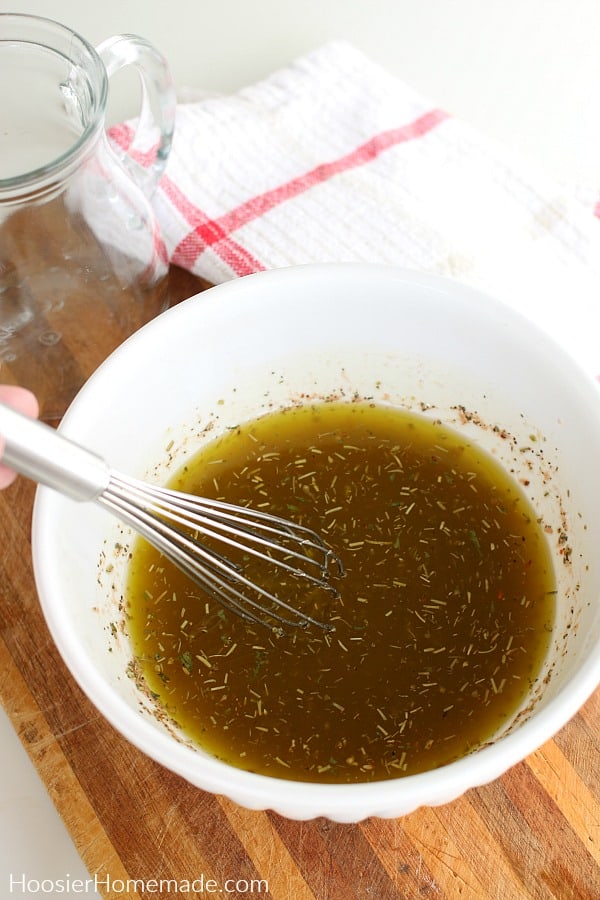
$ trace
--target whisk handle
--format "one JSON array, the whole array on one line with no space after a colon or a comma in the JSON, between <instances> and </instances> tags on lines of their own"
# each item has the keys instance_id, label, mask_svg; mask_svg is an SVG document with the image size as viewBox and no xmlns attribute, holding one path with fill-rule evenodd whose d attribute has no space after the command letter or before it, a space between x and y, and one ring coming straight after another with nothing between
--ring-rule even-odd
<instances>
[{"instance_id":1,"label":"whisk handle","mask_svg":"<svg viewBox=\"0 0 600 900\"><path fill-rule=\"evenodd\" d=\"M110 476L110 469L102 458L75 443L44 423L30 418L5 405L0 402L0 433L5 443L1 459L4 464L31 479L55 489L77 500L93 500L100 496L107 487Z\"/></svg>"}]
</instances>

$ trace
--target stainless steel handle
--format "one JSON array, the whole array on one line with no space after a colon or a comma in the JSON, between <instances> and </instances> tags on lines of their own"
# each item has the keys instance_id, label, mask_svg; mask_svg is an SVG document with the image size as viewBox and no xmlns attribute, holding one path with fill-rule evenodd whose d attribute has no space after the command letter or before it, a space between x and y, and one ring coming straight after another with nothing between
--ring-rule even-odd
<instances>
[{"instance_id":1,"label":"stainless steel handle","mask_svg":"<svg viewBox=\"0 0 600 900\"><path fill-rule=\"evenodd\" d=\"M95 500L106 490L110 477L110 469L101 457L80 446L45 424L24 415L5 405L0 403L0 433L6 444L1 458L4 464L37 482L44 484L80 501Z\"/></svg>"}]
</instances>

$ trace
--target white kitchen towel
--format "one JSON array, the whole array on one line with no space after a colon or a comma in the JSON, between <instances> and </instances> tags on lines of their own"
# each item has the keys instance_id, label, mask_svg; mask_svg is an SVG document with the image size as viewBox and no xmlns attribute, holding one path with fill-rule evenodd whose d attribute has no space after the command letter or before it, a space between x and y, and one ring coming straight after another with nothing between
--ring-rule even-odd
<instances>
[{"instance_id":1,"label":"white kitchen towel","mask_svg":"<svg viewBox=\"0 0 600 900\"><path fill-rule=\"evenodd\" d=\"M330 43L258 83L231 95L178 104L173 150L154 201L171 261L214 283L266 269L313 262L350 261L380 262L447 275L482 289L504 300L538 322L595 374L600 372L600 209L577 198L576 189L553 183L463 122L441 110L345 42ZM112 129L112 139L127 149L134 131L128 124Z\"/></svg>"}]
</instances>

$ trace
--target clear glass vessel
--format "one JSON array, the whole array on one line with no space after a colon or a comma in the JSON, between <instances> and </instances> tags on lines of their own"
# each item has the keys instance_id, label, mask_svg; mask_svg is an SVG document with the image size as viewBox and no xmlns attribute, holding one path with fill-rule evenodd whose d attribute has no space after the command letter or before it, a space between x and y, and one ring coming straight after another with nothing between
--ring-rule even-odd
<instances>
[{"instance_id":1,"label":"clear glass vessel","mask_svg":"<svg viewBox=\"0 0 600 900\"><path fill-rule=\"evenodd\" d=\"M150 198L164 169L171 145L175 112L175 95L167 64L158 51L144 39L129 34L110 38L96 49L70 29L46 18L0 13L0 382L22 384L37 393L44 419L59 419L83 382L118 344L167 306L167 256ZM128 64L136 67L142 82L142 104L135 134L128 154L115 149L106 134L105 119L110 75Z\"/></svg>"}]
</instances>

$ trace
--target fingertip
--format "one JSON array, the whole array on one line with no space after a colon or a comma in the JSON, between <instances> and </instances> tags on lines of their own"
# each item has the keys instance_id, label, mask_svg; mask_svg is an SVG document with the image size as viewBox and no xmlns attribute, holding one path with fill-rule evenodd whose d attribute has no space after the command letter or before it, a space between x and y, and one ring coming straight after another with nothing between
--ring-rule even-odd
<instances>
[{"instance_id":1,"label":"fingertip","mask_svg":"<svg viewBox=\"0 0 600 900\"><path fill-rule=\"evenodd\" d=\"M29 389L16 385L0 385L0 400L16 409L26 415L33 418L37 418L39 414L39 404L37 398Z\"/></svg>"}]
</instances>

